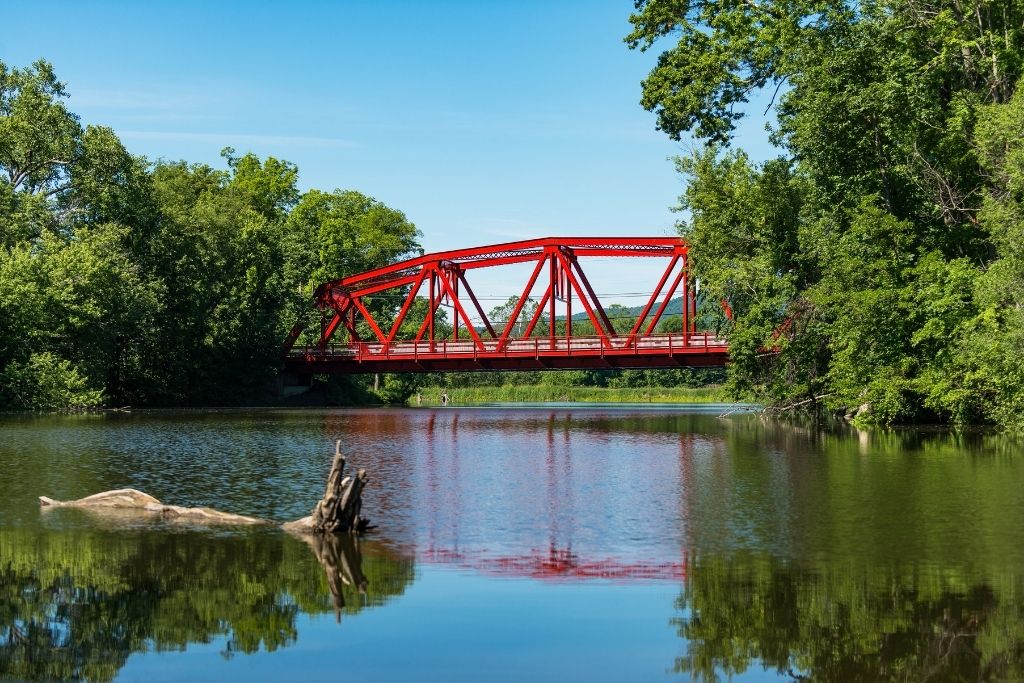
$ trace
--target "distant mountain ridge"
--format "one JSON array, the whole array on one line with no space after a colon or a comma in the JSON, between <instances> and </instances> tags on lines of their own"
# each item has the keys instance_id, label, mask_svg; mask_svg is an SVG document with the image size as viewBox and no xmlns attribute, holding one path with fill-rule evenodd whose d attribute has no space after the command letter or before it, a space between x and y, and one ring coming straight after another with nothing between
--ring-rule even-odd
<instances>
[{"instance_id":1,"label":"distant mountain ridge","mask_svg":"<svg viewBox=\"0 0 1024 683\"><path fill-rule=\"evenodd\" d=\"M661 316L681 315L682 311L682 296L670 300L668 305ZM644 304L616 310L614 317L627 316L635 318L640 315L644 308ZM575 313L572 317L573 321L589 319L586 311ZM649 313L649 317L656 312L658 304L652 307L652 309ZM557 316L556 319L564 319L564 316Z\"/></svg>"}]
</instances>

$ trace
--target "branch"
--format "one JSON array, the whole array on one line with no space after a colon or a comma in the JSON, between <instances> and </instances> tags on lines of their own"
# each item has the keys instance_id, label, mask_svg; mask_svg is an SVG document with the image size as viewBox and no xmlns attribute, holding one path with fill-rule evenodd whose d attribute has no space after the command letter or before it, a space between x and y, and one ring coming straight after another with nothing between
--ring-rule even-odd
<instances>
[{"instance_id":1,"label":"branch","mask_svg":"<svg viewBox=\"0 0 1024 683\"><path fill-rule=\"evenodd\" d=\"M777 95L780 89L782 84L784 83L784 79L780 79L777 83L775 90L769 103L764 112L766 116L774 104Z\"/></svg>"},{"instance_id":2,"label":"branch","mask_svg":"<svg viewBox=\"0 0 1024 683\"><path fill-rule=\"evenodd\" d=\"M15 175L13 169L8 173L11 178L11 182L15 189L30 175L34 172L48 165L68 165L72 162L70 160L56 159L52 159L34 164L30 163L21 171Z\"/></svg>"},{"instance_id":3,"label":"branch","mask_svg":"<svg viewBox=\"0 0 1024 683\"><path fill-rule=\"evenodd\" d=\"M790 410L796 407L834 395L833 391L828 393L819 395L794 403L784 406L770 406L765 408L764 413L773 410L780 412Z\"/></svg>"},{"instance_id":4,"label":"branch","mask_svg":"<svg viewBox=\"0 0 1024 683\"><path fill-rule=\"evenodd\" d=\"M45 197L50 197L54 195L65 191L71 188L72 184L69 182L62 185L56 187L42 194Z\"/></svg>"}]
</instances>

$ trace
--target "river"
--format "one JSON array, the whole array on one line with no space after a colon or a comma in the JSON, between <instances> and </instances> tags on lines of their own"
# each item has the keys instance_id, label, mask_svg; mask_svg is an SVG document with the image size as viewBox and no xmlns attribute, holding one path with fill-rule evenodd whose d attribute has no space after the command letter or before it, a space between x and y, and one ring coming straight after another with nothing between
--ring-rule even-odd
<instances>
[{"instance_id":1,"label":"river","mask_svg":"<svg viewBox=\"0 0 1024 683\"><path fill-rule=\"evenodd\" d=\"M85 416L0 416L0 678L14 680L176 681L180 680L523 681L821 680L825 681L1024 680L1024 458L1016 441L998 435L924 430L866 432L769 421L741 412L722 417L723 406L575 406L384 409L143 411ZM38 495L68 500L111 488L133 486L171 504L200 505L282 521L304 516L321 494L337 438L352 463L371 472L363 512L377 528L364 538L314 545L273 528L197 528L171 522L38 508Z\"/></svg>"}]
</instances>

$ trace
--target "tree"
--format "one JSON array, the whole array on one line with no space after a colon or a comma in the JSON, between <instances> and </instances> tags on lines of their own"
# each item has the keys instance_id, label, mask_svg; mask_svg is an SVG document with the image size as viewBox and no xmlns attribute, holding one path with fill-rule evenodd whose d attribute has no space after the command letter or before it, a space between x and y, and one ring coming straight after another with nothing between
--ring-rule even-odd
<instances>
[{"instance_id":1,"label":"tree","mask_svg":"<svg viewBox=\"0 0 1024 683\"><path fill-rule=\"evenodd\" d=\"M372 198L352 190L328 192L312 190L303 195L289 216L288 229L292 245L299 240L308 247L297 250L293 258L300 256L308 271L307 281L311 286L377 267L422 253L418 242L419 232L403 213L391 208Z\"/></svg>"},{"instance_id":2,"label":"tree","mask_svg":"<svg viewBox=\"0 0 1024 683\"><path fill-rule=\"evenodd\" d=\"M142 187L145 174L141 161L128 154L109 128L90 126L83 129L76 115L68 111L63 102L68 93L48 62L40 59L30 67L10 69L0 61L0 231L0 244L10 246L22 240L38 237L47 229L62 231L67 236L74 226L88 222L118 221L126 223L147 209Z\"/></svg>"},{"instance_id":3,"label":"tree","mask_svg":"<svg viewBox=\"0 0 1024 683\"><path fill-rule=\"evenodd\" d=\"M520 300L518 296L511 296L505 303L495 307L488 312L488 318L499 335L511 322L511 328L508 336L512 339L523 338L530 321L536 313L538 306L538 302L528 296L514 322L511 318ZM547 334L547 314L542 312L533 331L535 335Z\"/></svg>"},{"instance_id":4,"label":"tree","mask_svg":"<svg viewBox=\"0 0 1024 683\"><path fill-rule=\"evenodd\" d=\"M225 170L178 160L152 163L128 153L110 128L83 125L64 103L68 93L49 63L41 60L29 67L10 69L0 61L0 374L7 382L0 400L4 408L76 408L106 402L122 404L243 403L270 398L273 378L279 367L281 342L299 315L315 315L308 303L313 286L348 273L378 267L419 252L418 232L402 213L355 191L298 192L298 167L287 161L224 149ZM394 300L380 298L369 303L375 314L386 318L397 308Z\"/></svg>"},{"instance_id":5,"label":"tree","mask_svg":"<svg viewBox=\"0 0 1024 683\"><path fill-rule=\"evenodd\" d=\"M689 214L679 225L691 246L691 267L714 301L726 297L737 315L724 329L731 341L731 385L772 403L820 406L882 422L922 419L1008 419L966 402L963 387L975 381L974 370L959 369L966 336L984 302L975 286L994 262L999 239L984 216L1000 186L986 164L983 139L998 140L977 126L990 107L1009 107L1024 65L1024 9L1016 2L891 1L850 3L821 0L752 3L639 0L628 44L647 50L677 35L645 82L642 103L658 115L658 126L677 140L689 133L708 144L678 163L689 183L679 206ZM771 88L777 121L771 131L782 157L756 166L741 152L726 151L750 95ZM1011 120L991 124L1014 136Z\"/></svg>"}]
</instances>

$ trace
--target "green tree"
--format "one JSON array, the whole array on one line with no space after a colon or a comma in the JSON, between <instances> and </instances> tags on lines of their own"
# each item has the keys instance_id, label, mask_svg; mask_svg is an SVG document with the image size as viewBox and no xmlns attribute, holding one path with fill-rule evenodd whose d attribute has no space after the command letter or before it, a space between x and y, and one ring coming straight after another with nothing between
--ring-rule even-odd
<instances>
[{"instance_id":1,"label":"green tree","mask_svg":"<svg viewBox=\"0 0 1024 683\"><path fill-rule=\"evenodd\" d=\"M242 403L268 399L280 361L280 344L299 316L314 317L309 294L321 282L419 254L418 232L402 213L355 191L299 193L297 166L286 161L223 149L226 170L179 161L151 163L128 153L110 128L83 125L64 103L69 94L49 63L41 60L28 67L10 69L0 61L0 374L10 381L1 399L4 407L58 408L63 395L71 408L104 402L141 404ZM395 300L381 296L369 305L383 320L397 311Z\"/></svg>"},{"instance_id":2,"label":"green tree","mask_svg":"<svg viewBox=\"0 0 1024 683\"><path fill-rule=\"evenodd\" d=\"M74 226L89 222L118 221L126 224L147 214L144 165L140 160L129 155L109 128L94 126L82 127L77 116L66 109L63 99L69 95L48 62L40 60L29 67L10 69L0 61L0 244L7 246L39 236L47 229L61 231L67 236Z\"/></svg>"},{"instance_id":3,"label":"green tree","mask_svg":"<svg viewBox=\"0 0 1024 683\"><path fill-rule=\"evenodd\" d=\"M627 42L638 49L667 46L644 85L642 104L657 113L659 127L677 140L689 133L710 145L678 163L689 183L679 207L688 213L680 228L691 244L692 270L708 290L707 302L727 297L737 316L724 326L732 349L731 384L738 390L751 390L763 400L780 404L818 405L882 422L928 419L1009 421L1006 410L996 413L969 399L972 394L990 403L1010 389L979 378L997 370L985 360L963 368L968 331L988 324L976 316L986 305L979 284L999 279L999 229L991 228L992 211L1006 211L1006 184L1001 184L991 152L1018 133L1011 115L990 113L995 108L1010 108L1024 61L1024 9L1018 3L886 0L849 3L821 0L752 3L639 0ZM753 166L742 152L724 151L751 95L770 88L777 118L771 132L782 158Z\"/></svg>"},{"instance_id":4,"label":"green tree","mask_svg":"<svg viewBox=\"0 0 1024 683\"><path fill-rule=\"evenodd\" d=\"M144 400L218 402L236 402L257 396L276 371L280 341L291 320L285 309L291 300L286 278L283 235L285 209L294 193L295 176L290 166L270 158L262 165L251 157L235 159L228 154L232 170L225 173L203 165L190 166L182 162L157 164L152 177L156 205L162 219L142 258L148 268L166 287L166 297L146 357L149 362L134 390ZM271 188L260 195L253 187Z\"/></svg>"},{"instance_id":5,"label":"green tree","mask_svg":"<svg viewBox=\"0 0 1024 683\"><path fill-rule=\"evenodd\" d=\"M506 302L491 309L488 313L488 317L499 336L510 322L512 324L508 337L512 339L521 338L525 335L526 329L538 308L538 302L528 296L518 315L513 322L512 317L519 302L519 296L511 296ZM534 329L535 334L538 330L546 330L546 314L542 313Z\"/></svg>"}]
</instances>

